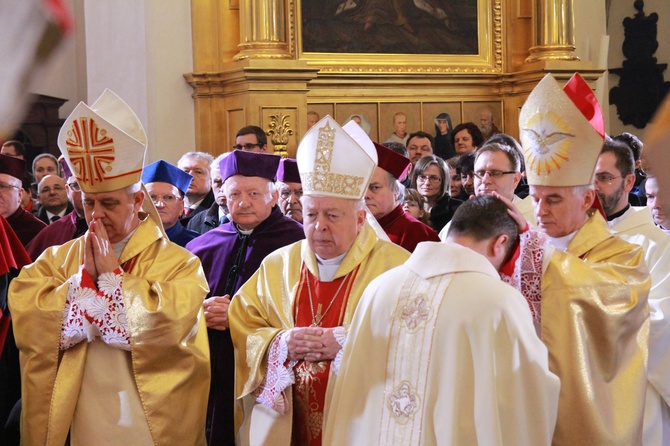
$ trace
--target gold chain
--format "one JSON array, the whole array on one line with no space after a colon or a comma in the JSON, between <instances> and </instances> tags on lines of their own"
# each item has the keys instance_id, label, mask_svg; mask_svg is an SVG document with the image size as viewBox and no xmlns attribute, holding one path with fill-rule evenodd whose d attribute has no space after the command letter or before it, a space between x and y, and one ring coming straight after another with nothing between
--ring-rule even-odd
<instances>
[{"instance_id":1,"label":"gold chain","mask_svg":"<svg viewBox=\"0 0 670 446\"><path fill-rule=\"evenodd\" d=\"M319 327L322 321L332 306L344 284L345 284L350 273L347 273L338 288L325 311L321 317L317 321L317 317L314 311L313 301L312 294L311 283L309 275L311 273L307 269L307 282L308 294L313 323L312 324L313 327Z\"/></svg>"}]
</instances>

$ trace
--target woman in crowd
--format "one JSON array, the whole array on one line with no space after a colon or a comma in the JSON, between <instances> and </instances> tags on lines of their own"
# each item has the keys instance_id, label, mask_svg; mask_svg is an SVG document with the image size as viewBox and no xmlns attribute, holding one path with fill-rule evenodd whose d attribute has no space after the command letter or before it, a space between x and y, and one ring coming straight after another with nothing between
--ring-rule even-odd
<instances>
[{"instance_id":1,"label":"woman in crowd","mask_svg":"<svg viewBox=\"0 0 670 446\"><path fill-rule=\"evenodd\" d=\"M428 155L421 158L416 164L412 173L411 187L417 189L427 202L427 210L430 215L429 223L437 233L451 220L456 209L462 202L452 198L446 193L447 188L446 183L448 178L447 175L448 169L446 163L440 158L434 155Z\"/></svg>"},{"instance_id":2,"label":"woman in crowd","mask_svg":"<svg viewBox=\"0 0 670 446\"><path fill-rule=\"evenodd\" d=\"M452 144L458 156L468 153L472 153L484 143L484 138L480 130L477 125L471 122L458 124L452 131Z\"/></svg>"}]
</instances>

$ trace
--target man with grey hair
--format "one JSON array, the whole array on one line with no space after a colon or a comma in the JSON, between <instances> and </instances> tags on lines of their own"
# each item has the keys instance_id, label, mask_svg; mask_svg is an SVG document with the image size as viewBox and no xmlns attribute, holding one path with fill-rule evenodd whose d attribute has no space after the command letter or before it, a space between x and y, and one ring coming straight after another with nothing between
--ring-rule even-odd
<instances>
[{"instance_id":1,"label":"man with grey hair","mask_svg":"<svg viewBox=\"0 0 670 446\"><path fill-rule=\"evenodd\" d=\"M520 113L519 122L531 197L539 232L527 231L520 238L520 255L511 271L501 268L508 282L518 288L527 299L538 330L549 352L549 368L561 381L557 422L553 438L553 444L597 444L620 445L642 444L643 416L647 378L647 344L649 332L649 311L647 302L650 280L641 248L612 235L603 217L594 207L596 193L592 184L594 171L604 138L604 126L600 109L590 86L576 73L562 89L551 75L547 75L530 94ZM517 214L517 220L522 231L528 226L525 220Z\"/></svg>"},{"instance_id":2,"label":"man with grey hair","mask_svg":"<svg viewBox=\"0 0 670 446\"><path fill-rule=\"evenodd\" d=\"M284 216L277 205L278 194L273 185L281 157L271 154L236 150L220 161L220 172L231 220L191 241L186 248L201 259L210 290L203 304L209 335L213 371L208 421L210 446L234 444L234 365L235 357L230 336L228 308L236 292L258 268L262 260L273 251L304 238L302 225L289 217Z\"/></svg>"},{"instance_id":3,"label":"man with grey hair","mask_svg":"<svg viewBox=\"0 0 670 446\"><path fill-rule=\"evenodd\" d=\"M480 115L480 123L479 127L485 142L494 135L500 132L494 122L494 115L491 109L487 107L481 110Z\"/></svg>"},{"instance_id":4,"label":"man with grey hair","mask_svg":"<svg viewBox=\"0 0 670 446\"><path fill-rule=\"evenodd\" d=\"M378 159L378 164L373 173L365 197L367 207L391 241L411 252L415 249L418 243L425 241L439 241L439 238L434 230L405 212L402 206L402 202L404 195L404 187L399 180L405 177L411 165L409 159L381 145L375 143Z\"/></svg>"},{"instance_id":5,"label":"man with grey hair","mask_svg":"<svg viewBox=\"0 0 670 446\"><path fill-rule=\"evenodd\" d=\"M382 274L367 287L351 324L324 434L324 444L336 446L409 444L416 445L461 445L480 444L549 445L555 424L560 383L557 377L549 371L547 349L535 333L528 307L520 293L501 281L497 270L508 257L517 240L518 228L503 202L488 194L465 202L455 211L447 243L421 243L405 264Z\"/></svg>"},{"instance_id":6,"label":"man with grey hair","mask_svg":"<svg viewBox=\"0 0 670 446\"><path fill-rule=\"evenodd\" d=\"M146 136L138 118L118 96L108 90L90 107L81 102L66 120L59 135L58 144L82 190L85 215L89 228L85 235L44 252L34 263L24 268L9 288L9 304L14 323L14 333L21 356L22 390L21 439L22 444L99 444L184 444L204 446L206 405L209 380L209 356L202 302L207 292L207 284L198 259L168 240L155 209L141 188L140 178L146 147ZM106 144L105 169L96 169L96 153L86 151L94 144ZM99 139L91 140L94 128Z\"/></svg>"},{"instance_id":7,"label":"man with grey hair","mask_svg":"<svg viewBox=\"0 0 670 446\"><path fill-rule=\"evenodd\" d=\"M221 225L230 221L229 211L226 203L226 199L223 187L223 181L221 177L220 162L233 152L226 152L219 155L212 161L210 169L211 186L214 197L214 201L208 210L203 212L198 213L188 221L187 228L197 232L203 234Z\"/></svg>"},{"instance_id":8,"label":"man with grey hair","mask_svg":"<svg viewBox=\"0 0 670 446\"><path fill-rule=\"evenodd\" d=\"M189 220L199 213L209 209L214 201L214 195L211 184L210 175L210 166L213 161L213 157L209 153L203 152L188 152L182 156L178 162L177 167L187 173L191 175L193 179L184 197L184 214L181 218L180 221L183 226L187 226Z\"/></svg>"},{"instance_id":9,"label":"man with grey hair","mask_svg":"<svg viewBox=\"0 0 670 446\"><path fill-rule=\"evenodd\" d=\"M326 116L308 131L298 147L297 160L303 188L304 233L307 239L277 250L266 257L258 270L237 293L230 306L231 332L235 348L237 413L236 418L238 445L265 444L280 446L295 444L320 444L325 412L328 406L328 388L335 384L334 369L338 364L348 325L365 287L377 275L404 262L409 254L399 246L379 239L367 221L363 198L377 158L373 143L355 121L341 128L330 116Z\"/></svg>"}]
</instances>

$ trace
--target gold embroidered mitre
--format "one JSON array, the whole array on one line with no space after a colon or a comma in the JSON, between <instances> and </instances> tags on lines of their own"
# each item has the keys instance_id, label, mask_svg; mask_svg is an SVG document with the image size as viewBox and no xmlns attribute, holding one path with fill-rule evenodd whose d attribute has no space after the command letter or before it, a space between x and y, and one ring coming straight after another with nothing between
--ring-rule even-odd
<instances>
[{"instance_id":1,"label":"gold embroidered mitre","mask_svg":"<svg viewBox=\"0 0 670 446\"><path fill-rule=\"evenodd\" d=\"M568 187L592 184L595 167L604 139L604 128L601 110L595 96L586 82L576 73L562 90L551 74L546 75L534 89L521 109L519 120L520 139L524 152L527 179L529 185Z\"/></svg>"},{"instance_id":2,"label":"gold embroidered mitre","mask_svg":"<svg viewBox=\"0 0 670 446\"><path fill-rule=\"evenodd\" d=\"M352 121L341 127L328 114L308 130L298 147L296 157L304 194L311 195L353 199L363 199L371 177L377 164L377 155L374 144L361 127Z\"/></svg>"},{"instance_id":3,"label":"gold embroidered mitre","mask_svg":"<svg viewBox=\"0 0 670 446\"><path fill-rule=\"evenodd\" d=\"M146 136L139 119L126 103L110 90L106 90L90 108L81 101L67 119L61 129L58 138L58 145L74 176L83 191L92 193L114 191L139 182L145 158Z\"/></svg>"}]
</instances>

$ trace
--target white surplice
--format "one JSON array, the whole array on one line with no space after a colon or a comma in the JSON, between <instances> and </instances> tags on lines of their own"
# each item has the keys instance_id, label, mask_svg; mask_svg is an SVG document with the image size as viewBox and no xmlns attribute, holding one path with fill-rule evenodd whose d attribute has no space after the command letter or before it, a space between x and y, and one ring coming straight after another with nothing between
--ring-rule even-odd
<instances>
[{"instance_id":1,"label":"white surplice","mask_svg":"<svg viewBox=\"0 0 670 446\"><path fill-rule=\"evenodd\" d=\"M654 225L650 210L645 207L630 207L626 213L609 223L612 232L624 240L642 247L652 282L648 300L650 311L650 324L648 370L648 383L645 404L643 445L648 446L661 446L670 444L670 275L670 236Z\"/></svg>"},{"instance_id":2,"label":"white surplice","mask_svg":"<svg viewBox=\"0 0 670 446\"><path fill-rule=\"evenodd\" d=\"M351 325L324 433L324 444L335 445L371 444L378 445L550 445L556 419L560 383L558 378L549 371L547 349L536 334L528 306L521 294L500 280L498 273L485 257L467 248L450 243L425 242L420 244L406 263L381 275L368 286L360 302Z\"/></svg>"}]
</instances>

